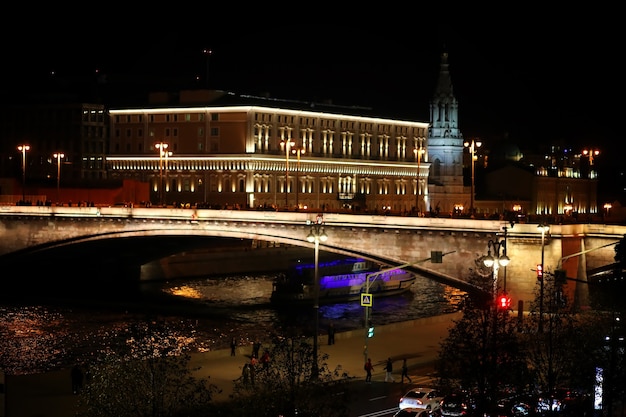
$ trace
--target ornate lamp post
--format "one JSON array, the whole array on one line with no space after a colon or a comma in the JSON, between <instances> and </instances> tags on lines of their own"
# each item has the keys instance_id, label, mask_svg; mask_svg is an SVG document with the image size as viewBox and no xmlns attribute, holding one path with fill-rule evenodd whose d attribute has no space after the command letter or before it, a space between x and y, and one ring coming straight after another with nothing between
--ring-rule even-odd
<instances>
[{"instance_id":1,"label":"ornate lamp post","mask_svg":"<svg viewBox=\"0 0 626 417\"><path fill-rule=\"evenodd\" d=\"M422 155L424 155L426 151L423 147L423 142L425 138L421 137L416 138L417 143L414 152L416 155L417 164L416 191L416 208L418 215L421 211L420 204L420 197L422 193L421 180L420 174L421 170L421 163Z\"/></svg>"},{"instance_id":2,"label":"ornate lamp post","mask_svg":"<svg viewBox=\"0 0 626 417\"><path fill-rule=\"evenodd\" d=\"M60 200L60 185L61 165L61 159L65 157L64 153L58 152L53 154L53 156L57 161L57 202L61 201Z\"/></svg>"},{"instance_id":3,"label":"ornate lamp post","mask_svg":"<svg viewBox=\"0 0 626 417\"><path fill-rule=\"evenodd\" d=\"M288 199L288 194L289 172L289 155L291 152L291 147L295 146L295 142L290 138L291 130L287 130L288 137L281 140L281 147L283 147L285 151L286 159L285 182L285 207L287 210L289 206ZM283 134L284 136L284 131Z\"/></svg>"},{"instance_id":4,"label":"ornate lamp post","mask_svg":"<svg viewBox=\"0 0 626 417\"><path fill-rule=\"evenodd\" d=\"M161 206L164 204L163 183L163 159L165 155L166 151L169 146L168 144L163 142L159 142L154 145L159 152L159 202Z\"/></svg>"},{"instance_id":5,"label":"ornate lamp post","mask_svg":"<svg viewBox=\"0 0 626 417\"><path fill-rule=\"evenodd\" d=\"M500 266L505 267L510 263L510 260L506 254L506 240L504 239L500 241L489 240L488 245L488 254L483 261L486 267L493 267L493 287L492 292L495 297L497 289L498 272ZM491 251L492 247L494 252L494 256L492 256ZM502 250L502 255L500 254Z\"/></svg>"},{"instance_id":6,"label":"ornate lamp post","mask_svg":"<svg viewBox=\"0 0 626 417\"><path fill-rule=\"evenodd\" d=\"M306 150L302 147L296 147L291 150L292 154L295 154L297 157L296 181L296 191L295 195L296 199L296 207L299 208L298 194L299 192L299 178L300 164L300 160L301 154L305 154Z\"/></svg>"},{"instance_id":7,"label":"ornate lamp post","mask_svg":"<svg viewBox=\"0 0 626 417\"><path fill-rule=\"evenodd\" d=\"M464 146L468 148L470 153L471 159L471 185L470 208L470 215L473 216L474 214L475 185L475 161L477 160L476 153L476 149L482 146L482 142L473 139L470 141L465 141Z\"/></svg>"},{"instance_id":8,"label":"ornate lamp post","mask_svg":"<svg viewBox=\"0 0 626 417\"><path fill-rule=\"evenodd\" d=\"M22 153L22 196L23 194L22 202L25 202L25 192L26 170L26 152L30 150L30 146L28 145L20 145L16 148Z\"/></svg>"},{"instance_id":9,"label":"ornate lamp post","mask_svg":"<svg viewBox=\"0 0 626 417\"><path fill-rule=\"evenodd\" d=\"M549 226L545 224L540 224L536 227L541 231L541 262L540 266L541 270L540 285L539 315L538 331L543 333L543 310L544 288L544 278L545 274L544 263L545 236L545 235L549 230Z\"/></svg>"},{"instance_id":10,"label":"ornate lamp post","mask_svg":"<svg viewBox=\"0 0 626 417\"><path fill-rule=\"evenodd\" d=\"M307 241L314 244L315 261L314 266L314 312L314 330L313 347L312 378L315 379L319 376L318 355L318 344L319 322L319 242L325 242L328 238L324 230L323 216L319 214L314 223L309 220L306 223L311 226L310 231L307 237Z\"/></svg>"}]
</instances>

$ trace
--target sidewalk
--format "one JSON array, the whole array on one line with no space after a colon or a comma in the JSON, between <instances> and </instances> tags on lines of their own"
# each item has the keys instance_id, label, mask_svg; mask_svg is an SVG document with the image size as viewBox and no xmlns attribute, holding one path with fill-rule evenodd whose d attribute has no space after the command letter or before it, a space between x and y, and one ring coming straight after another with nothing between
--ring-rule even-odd
<instances>
[{"instance_id":1,"label":"sidewalk","mask_svg":"<svg viewBox=\"0 0 626 417\"><path fill-rule=\"evenodd\" d=\"M436 359L440 343L447 335L453 320L461 318L461 312L376 327L374 337L367 339L368 354L374 365L373 380L384 379L384 363L389 356L394 362L395 373L399 377L402 359L406 357L409 368L431 363ZM0 417L63 417L72 416L77 397L71 393L70 369L37 375L7 376L5 386L5 405L3 409L0 394ZM201 368L197 372L199 377L209 378L209 382L221 389L222 393L213 397L215 401L227 400L232 392L233 381L241 376L242 366L249 361L252 346L242 346L237 349L235 357L230 356L230 349L193 354L190 366ZM328 346L326 336L321 336L318 343L320 353L328 354L328 364L332 370L339 366L344 372L353 377L364 378L366 374L363 370L365 341L365 329L355 331L335 333L335 345Z\"/></svg>"}]
</instances>

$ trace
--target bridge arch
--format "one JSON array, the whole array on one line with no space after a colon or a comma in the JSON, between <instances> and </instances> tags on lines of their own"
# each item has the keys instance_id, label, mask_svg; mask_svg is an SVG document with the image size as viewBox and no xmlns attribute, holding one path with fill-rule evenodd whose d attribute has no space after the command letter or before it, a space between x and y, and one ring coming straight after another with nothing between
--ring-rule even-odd
<instances>
[{"instance_id":1,"label":"bridge arch","mask_svg":"<svg viewBox=\"0 0 626 417\"><path fill-rule=\"evenodd\" d=\"M212 239L222 239L222 242L242 240L275 242L281 245L314 249L306 239L309 229L307 222L315 217L317 213L293 213L227 210L95 208L20 207L14 211L0 210L0 266L14 265L18 271L31 270L51 281L90 271L91 279L106 282L126 275L140 277L142 265L155 259L205 244ZM422 218L324 213L324 224L330 239L319 246L319 250L348 255L357 255L393 266L417 262L429 257L432 250L452 253L440 264L423 263L407 268L427 277L465 290L471 290L465 280L476 258L486 253L488 240L501 239L503 226L508 226L508 254L512 261L507 270L507 290L514 300L532 300L536 279L532 271L541 255L541 235L534 224L517 224L512 228L505 222L464 219ZM562 256L617 241L624 236L625 228L616 225L553 225L545 245L546 265L555 267ZM585 270L613 263L614 250L609 246L605 249L587 255L581 272L578 264L566 265L569 277L585 279ZM80 255L62 255L65 249Z\"/></svg>"}]
</instances>

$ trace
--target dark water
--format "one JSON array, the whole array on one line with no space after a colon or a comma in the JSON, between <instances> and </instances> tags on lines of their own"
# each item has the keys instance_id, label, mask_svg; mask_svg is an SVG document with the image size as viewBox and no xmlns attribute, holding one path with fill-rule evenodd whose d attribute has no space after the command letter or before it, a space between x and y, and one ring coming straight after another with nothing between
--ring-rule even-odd
<instances>
[{"instance_id":1,"label":"dark water","mask_svg":"<svg viewBox=\"0 0 626 417\"><path fill-rule=\"evenodd\" d=\"M239 275L231 276L198 278L148 284L142 289L141 297L132 303L78 301L4 305L0 305L0 369L9 374L25 374L49 371L92 360L101 351L116 343L123 342L126 330L133 325L157 320L167 322L169 328L179 335L180 342L196 352L226 348L234 335L241 345L250 345L255 339L266 340L272 332L283 334L292 327L309 334L314 332L314 313L312 307L276 309L269 302L274 275ZM459 290L419 277L409 292L399 296L374 299L371 318L375 326L437 315L457 311L459 301L464 294ZM358 301L319 306L320 331L324 332L331 320L338 331L363 328L364 309Z\"/></svg>"}]
</instances>

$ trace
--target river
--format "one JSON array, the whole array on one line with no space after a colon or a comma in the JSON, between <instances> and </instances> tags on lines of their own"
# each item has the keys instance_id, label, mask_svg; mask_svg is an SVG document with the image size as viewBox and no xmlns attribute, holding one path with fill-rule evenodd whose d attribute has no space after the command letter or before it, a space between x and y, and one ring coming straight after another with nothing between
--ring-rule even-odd
<instances>
[{"instance_id":1,"label":"river","mask_svg":"<svg viewBox=\"0 0 626 417\"><path fill-rule=\"evenodd\" d=\"M201 351L227 348L232 336L236 337L240 345L250 345L255 339L268 340L270 334L283 332L292 327L313 334L314 312L312 307L277 309L269 303L274 274L251 274L198 277L144 284L139 297L131 303L127 302L59 299L26 303L0 305L0 370L15 375L37 373L65 368L75 363L84 363L94 359L101 351L125 336L127 330L134 325L159 320L165 322L192 350ZM438 315L457 311L464 292L448 286L419 277L409 291L403 295L374 299L371 315L374 326ZM358 301L319 306L319 326L322 334L331 320L338 332L363 328L364 309Z\"/></svg>"}]
</instances>

